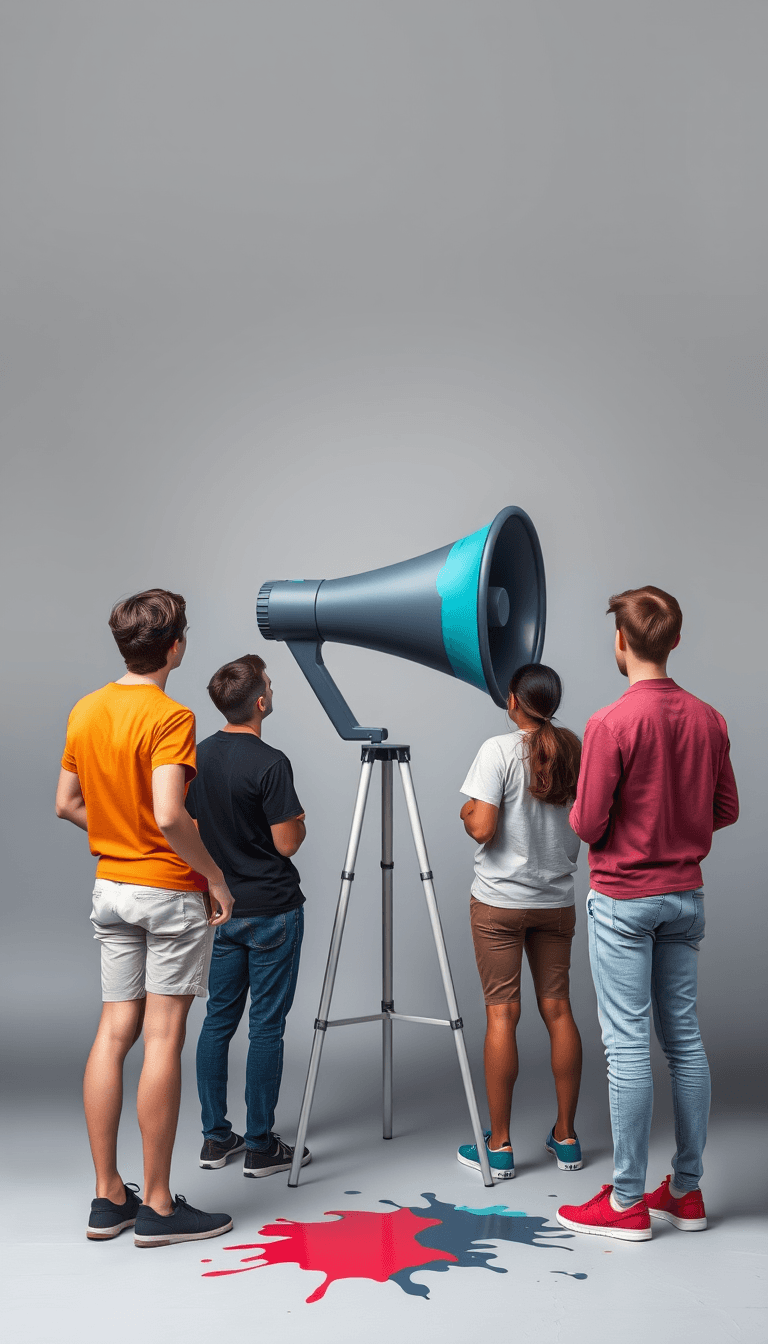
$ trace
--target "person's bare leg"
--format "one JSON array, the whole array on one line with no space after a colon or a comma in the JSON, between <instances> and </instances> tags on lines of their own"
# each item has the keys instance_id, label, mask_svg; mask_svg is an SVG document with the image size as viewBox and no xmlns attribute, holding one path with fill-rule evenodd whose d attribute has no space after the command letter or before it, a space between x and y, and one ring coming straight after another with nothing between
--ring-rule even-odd
<instances>
[{"instance_id":1,"label":"person's bare leg","mask_svg":"<svg viewBox=\"0 0 768 1344\"><path fill-rule=\"evenodd\" d=\"M194 995L175 996L147 993L144 1023L144 1062L139 1082L137 1101L137 1113L142 1136L144 1160L144 1202L160 1214L170 1215L173 1210L169 1184L171 1160L178 1118L181 1087L181 1054L185 1037L187 1015Z\"/></svg>"},{"instance_id":2,"label":"person's bare leg","mask_svg":"<svg viewBox=\"0 0 768 1344\"><path fill-rule=\"evenodd\" d=\"M125 1198L124 1185L117 1168L117 1138L123 1098L123 1066L126 1055L141 1034L145 1003L143 999L104 1003L98 1031L86 1065L83 1083L83 1096L86 1121L96 1176L96 1196L121 1204Z\"/></svg>"},{"instance_id":3,"label":"person's bare leg","mask_svg":"<svg viewBox=\"0 0 768 1344\"><path fill-rule=\"evenodd\" d=\"M484 1050L484 1068L491 1123L490 1148L497 1149L510 1146L509 1124L513 1091L518 1074L518 1055L516 1041L516 1029L519 1019L521 1006L519 1001L505 1004L486 1005L487 1023Z\"/></svg>"},{"instance_id":4,"label":"person's bare leg","mask_svg":"<svg viewBox=\"0 0 768 1344\"><path fill-rule=\"evenodd\" d=\"M559 1143L575 1137L574 1123L580 1088L582 1061L582 1048L580 1035L572 1014L569 999L539 998L537 1004L550 1036L552 1073L554 1077L558 1109L557 1121L552 1134Z\"/></svg>"}]
</instances>

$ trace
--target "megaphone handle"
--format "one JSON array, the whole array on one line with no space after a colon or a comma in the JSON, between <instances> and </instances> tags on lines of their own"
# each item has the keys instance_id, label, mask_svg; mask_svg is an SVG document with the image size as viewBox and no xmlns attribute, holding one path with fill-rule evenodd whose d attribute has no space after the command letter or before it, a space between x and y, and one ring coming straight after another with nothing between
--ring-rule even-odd
<instances>
[{"instance_id":1,"label":"megaphone handle","mask_svg":"<svg viewBox=\"0 0 768 1344\"><path fill-rule=\"evenodd\" d=\"M380 742L388 737L387 728L370 728L359 725L324 663L322 656L322 640L286 640L287 646L292 653L334 726L342 739Z\"/></svg>"}]
</instances>

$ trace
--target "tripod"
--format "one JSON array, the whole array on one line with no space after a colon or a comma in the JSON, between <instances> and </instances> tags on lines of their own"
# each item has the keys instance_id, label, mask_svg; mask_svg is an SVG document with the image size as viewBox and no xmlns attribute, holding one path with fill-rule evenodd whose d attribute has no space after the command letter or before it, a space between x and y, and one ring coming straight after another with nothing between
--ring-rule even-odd
<instances>
[{"instance_id":1,"label":"tripod","mask_svg":"<svg viewBox=\"0 0 768 1344\"><path fill-rule=\"evenodd\" d=\"M334 923L299 1120L295 1149L287 1185L297 1187L326 1029L373 1021L382 1022L383 1090L383 1137L391 1140L393 1121L393 1020L449 1027L452 1031L485 1186L493 1183L468 1061L461 1017L459 1013L411 773L409 746L376 744L362 747L362 765ZM328 1020L357 856L374 764L381 762L382 804L382 999L380 1012L363 1016ZM397 761L449 1013L449 1020L406 1015L394 1011L393 990L393 765Z\"/></svg>"}]
</instances>

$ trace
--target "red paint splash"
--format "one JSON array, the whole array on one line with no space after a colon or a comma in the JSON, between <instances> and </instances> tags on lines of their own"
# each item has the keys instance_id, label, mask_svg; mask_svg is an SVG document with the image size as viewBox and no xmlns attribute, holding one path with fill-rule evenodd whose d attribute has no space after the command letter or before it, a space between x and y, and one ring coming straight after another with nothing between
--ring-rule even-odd
<instances>
[{"instance_id":1,"label":"red paint splash","mask_svg":"<svg viewBox=\"0 0 768 1344\"><path fill-rule=\"evenodd\" d=\"M217 1277L284 1263L295 1263L305 1270L318 1270L326 1274L324 1282L305 1300L309 1303L316 1302L324 1296L331 1283L337 1279L357 1277L383 1282L400 1271L439 1261L457 1264L457 1257L445 1251L420 1245L415 1239L417 1234L440 1223L439 1219L419 1217L406 1207L392 1213L334 1210L325 1215L335 1217L333 1222L306 1223L281 1220L260 1229L259 1235L282 1238L267 1245L251 1244L226 1247L225 1250L257 1250L260 1255L243 1257L243 1264L248 1260L259 1261L242 1269L208 1271L203 1277Z\"/></svg>"}]
</instances>

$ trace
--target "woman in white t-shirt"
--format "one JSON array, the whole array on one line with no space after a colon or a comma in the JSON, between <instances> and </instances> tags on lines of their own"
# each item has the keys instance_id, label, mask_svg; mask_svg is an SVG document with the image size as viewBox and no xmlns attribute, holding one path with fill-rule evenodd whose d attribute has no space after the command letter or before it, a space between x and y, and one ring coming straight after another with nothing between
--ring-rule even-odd
<instances>
[{"instance_id":1,"label":"woman in white t-shirt","mask_svg":"<svg viewBox=\"0 0 768 1344\"><path fill-rule=\"evenodd\" d=\"M484 742L460 790L470 798L460 812L467 833L478 842L471 900L471 927L487 1012L484 1062L491 1126L485 1140L494 1181L514 1177L514 1161L509 1128L513 1089L518 1073L516 1030L520 1014L520 980L523 949L528 956L540 1013L549 1032L558 1110L557 1120L546 1140L546 1149L556 1156L559 1169L576 1170L582 1166L580 1146L573 1127L581 1076L581 1041L569 1004L570 954L575 922L573 877L580 843L569 824L569 808L576 794L581 745L574 733L551 724L563 694L559 675L546 665L528 664L514 673L508 689L508 712L517 730ZM458 1148L459 1162L480 1169L476 1145L468 1144Z\"/></svg>"}]
</instances>

